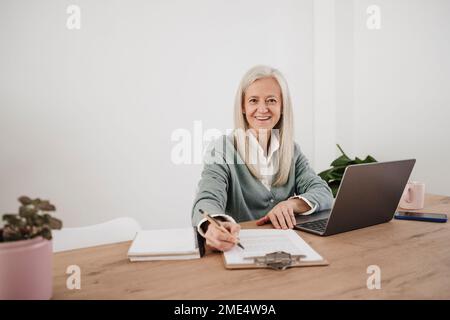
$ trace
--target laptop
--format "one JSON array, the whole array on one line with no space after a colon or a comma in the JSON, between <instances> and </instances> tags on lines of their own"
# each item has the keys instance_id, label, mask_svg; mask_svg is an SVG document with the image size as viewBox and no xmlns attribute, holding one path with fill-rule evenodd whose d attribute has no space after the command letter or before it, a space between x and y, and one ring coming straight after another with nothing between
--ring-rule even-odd
<instances>
[{"instance_id":1,"label":"laptop","mask_svg":"<svg viewBox=\"0 0 450 320\"><path fill-rule=\"evenodd\" d=\"M407 160L351 165L346 168L333 205L330 210L325 210L306 216L297 215L295 229L301 230L323 236L327 236L387 222L392 219L397 208L401 197L416 161L414 158Z\"/></svg>"}]
</instances>

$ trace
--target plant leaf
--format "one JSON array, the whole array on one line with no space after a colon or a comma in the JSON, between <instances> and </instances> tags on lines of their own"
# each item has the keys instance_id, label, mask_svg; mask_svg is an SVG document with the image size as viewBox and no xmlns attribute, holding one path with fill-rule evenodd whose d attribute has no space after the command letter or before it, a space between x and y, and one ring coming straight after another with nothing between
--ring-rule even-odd
<instances>
[{"instance_id":1,"label":"plant leaf","mask_svg":"<svg viewBox=\"0 0 450 320\"><path fill-rule=\"evenodd\" d=\"M24 205L19 208L19 215L22 217L29 218L37 213L37 209L33 206L29 205Z\"/></svg>"},{"instance_id":2,"label":"plant leaf","mask_svg":"<svg viewBox=\"0 0 450 320\"><path fill-rule=\"evenodd\" d=\"M333 168L326 170L321 172L321 173L318 174L323 180L328 181L329 178L328 177L329 173L334 169Z\"/></svg>"},{"instance_id":3,"label":"plant leaf","mask_svg":"<svg viewBox=\"0 0 450 320\"><path fill-rule=\"evenodd\" d=\"M342 155L336 159L332 162L330 166L335 167L344 166L348 165L348 163L352 161L352 160L345 155Z\"/></svg>"},{"instance_id":4,"label":"plant leaf","mask_svg":"<svg viewBox=\"0 0 450 320\"><path fill-rule=\"evenodd\" d=\"M348 157L340 146L341 145L337 144L338 149L341 151L342 155L340 156L331 163L331 168L323 171L318 174L324 181L326 181L332 192L334 197L336 196L338 190L344 173L347 166L355 164L378 162L373 157L369 155L363 160L357 157L353 160Z\"/></svg>"},{"instance_id":5,"label":"plant leaf","mask_svg":"<svg viewBox=\"0 0 450 320\"><path fill-rule=\"evenodd\" d=\"M41 203L41 199L39 198L34 199L32 200L32 204L36 207L39 207L37 206Z\"/></svg>"},{"instance_id":6,"label":"plant leaf","mask_svg":"<svg viewBox=\"0 0 450 320\"><path fill-rule=\"evenodd\" d=\"M56 209L57 208L48 201L47 200L40 202L37 206L37 208L43 211L55 211Z\"/></svg>"},{"instance_id":7,"label":"plant leaf","mask_svg":"<svg viewBox=\"0 0 450 320\"><path fill-rule=\"evenodd\" d=\"M25 196L22 196L18 198L18 201L23 205L28 205L32 203L32 201L29 197Z\"/></svg>"},{"instance_id":8,"label":"plant leaf","mask_svg":"<svg viewBox=\"0 0 450 320\"><path fill-rule=\"evenodd\" d=\"M369 155L362 161L365 163L371 163L376 162L378 161L371 156Z\"/></svg>"},{"instance_id":9,"label":"plant leaf","mask_svg":"<svg viewBox=\"0 0 450 320\"><path fill-rule=\"evenodd\" d=\"M332 192L334 198L335 197L336 197L338 189L339 189L340 183L342 181L334 180L336 181L331 181L329 184L329 186Z\"/></svg>"},{"instance_id":10,"label":"plant leaf","mask_svg":"<svg viewBox=\"0 0 450 320\"><path fill-rule=\"evenodd\" d=\"M338 172L335 170L329 174L330 179L333 180L341 180L343 176L343 174L344 173Z\"/></svg>"},{"instance_id":11,"label":"plant leaf","mask_svg":"<svg viewBox=\"0 0 450 320\"><path fill-rule=\"evenodd\" d=\"M15 227L21 227L25 226L25 222L21 217L16 214L4 214L3 217L3 221L4 221L8 224Z\"/></svg>"},{"instance_id":12,"label":"plant leaf","mask_svg":"<svg viewBox=\"0 0 450 320\"><path fill-rule=\"evenodd\" d=\"M62 221L56 218L52 217L50 217L49 225L51 229L58 229L58 230L62 228Z\"/></svg>"},{"instance_id":13,"label":"plant leaf","mask_svg":"<svg viewBox=\"0 0 450 320\"><path fill-rule=\"evenodd\" d=\"M51 240L52 239L52 235L51 230L49 227L44 226L40 232L39 234L44 238L48 240Z\"/></svg>"},{"instance_id":14,"label":"plant leaf","mask_svg":"<svg viewBox=\"0 0 450 320\"><path fill-rule=\"evenodd\" d=\"M22 235L19 229L18 228L14 228L10 226L5 226L3 229L3 234L2 234L4 242L11 241L15 241L23 239Z\"/></svg>"}]
</instances>

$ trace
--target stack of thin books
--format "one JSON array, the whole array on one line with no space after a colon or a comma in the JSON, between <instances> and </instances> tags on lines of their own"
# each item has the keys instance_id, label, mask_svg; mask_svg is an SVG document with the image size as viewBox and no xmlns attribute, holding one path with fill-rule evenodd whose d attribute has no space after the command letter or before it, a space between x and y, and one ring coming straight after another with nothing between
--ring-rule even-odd
<instances>
[{"instance_id":1,"label":"stack of thin books","mask_svg":"<svg viewBox=\"0 0 450 320\"><path fill-rule=\"evenodd\" d=\"M202 253L199 247L199 241L197 232L195 227L189 227L187 228L181 228L139 231L136 236L131 245L128 252L128 257L130 261L142 261L165 260L180 260L201 258Z\"/></svg>"}]
</instances>

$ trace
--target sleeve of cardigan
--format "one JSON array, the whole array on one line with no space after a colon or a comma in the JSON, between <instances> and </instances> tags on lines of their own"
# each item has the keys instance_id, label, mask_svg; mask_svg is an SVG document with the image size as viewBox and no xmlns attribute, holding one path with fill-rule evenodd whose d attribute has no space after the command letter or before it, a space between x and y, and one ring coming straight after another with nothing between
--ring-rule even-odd
<instances>
[{"instance_id":1,"label":"sleeve of cardigan","mask_svg":"<svg viewBox=\"0 0 450 320\"><path fill-rule=\"evenodd\" d=\"M199 180L197 191L192 210L191 217L193 226L197 226L202 219L203 218L199 211L200 208L212 215L215 214L225 214L225 210L227 201L227 197L228 185L230 177L229 166L225 163L220 163L214 162L209 164L205 164L202 172L200 182Z\"/></svg>"},{"instance_id":2,"label":"sleeve of cardigan","mask_svg":"<svg viewBox=\"0 0 450 320\"><path fill-rule=\"evenodd\" d=\"M307 199L315 206L318 205L316 211L326 210L331 208L333 201L332 193L326 182L318 176L310 166L308 161L301 151L299 151L299 155L296 159L295 168L295 172L296 194Z\"/></svg>"}]
</instances>

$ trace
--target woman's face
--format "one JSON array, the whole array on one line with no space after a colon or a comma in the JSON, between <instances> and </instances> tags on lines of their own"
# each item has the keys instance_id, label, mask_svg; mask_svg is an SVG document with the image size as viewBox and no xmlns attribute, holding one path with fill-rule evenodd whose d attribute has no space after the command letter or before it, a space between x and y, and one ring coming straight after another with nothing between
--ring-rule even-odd
<instances>
[{"instance_id":1,"label":"woman's face","mask_svg":"<svg viewBox=\"0 0 450 320\"><path fill-rule=\"evenodd\" d=\"M281 90L277 80L271 77L256 80L245 90L243 105L243 112L250 127L250 129L254 129L257 133L261 130L270 130L274 128L280 119L281 115L282 107Z\"/></svg>"}]
</instances>

